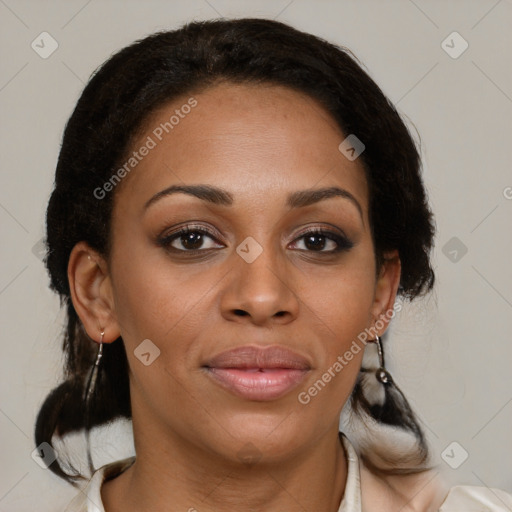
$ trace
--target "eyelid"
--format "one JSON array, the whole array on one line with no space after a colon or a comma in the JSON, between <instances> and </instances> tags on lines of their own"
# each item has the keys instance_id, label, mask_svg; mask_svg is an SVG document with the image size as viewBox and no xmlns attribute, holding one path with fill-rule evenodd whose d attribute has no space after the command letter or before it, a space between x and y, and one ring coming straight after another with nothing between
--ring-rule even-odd
<instances>
[{"instance_id":1,"label":"eyelid","mask_svg":"<svg viewBox=\"0 0 512 512\"><path fill-rule=\"evenodd\" d=\"M171 231L164 230L162 235L157 236L156 240L158 244L165 247L170 245L172 241L184 233L191 232L199 232L210 237L217 243L222 236L215 230L200 224L188 223L184 223L186 224L180 225ZM191 250L187 251L176 249L179 252L194 252ZM197 251L205 251L205 249L200 249Z\"/></svg>"},{"instance_id":2,"label":"eyelid","mask_svg":"<svg viewBox=\"0 0 512 512\"><path fill-rule=\"evenodd\" d=\"M342 229L334 225L327 223L322 224L324 225L316 226L308 226L303 229L298 232L300 233L295 234L295 239L311 232L322 232L327 233L334 232L339 236L343 237L349 241L349 238Z\"/></svg>"}]
</instances>

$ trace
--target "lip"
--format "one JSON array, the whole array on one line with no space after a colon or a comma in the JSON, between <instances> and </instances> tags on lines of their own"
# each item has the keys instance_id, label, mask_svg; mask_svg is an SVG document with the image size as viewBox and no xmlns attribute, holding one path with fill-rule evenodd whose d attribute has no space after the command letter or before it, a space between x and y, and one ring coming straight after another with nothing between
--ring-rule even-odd
<instances>
[{"instance_id":1,"label":"lip","mask_svg":"<svg viewBox=\"0 0 512 512\"><path fill-rule=\"evenodd\" d=\"M257 401L268 401L275 400L284 396L297 387L311 369L309 362L302 356L286 348L276 346L263 348L252 346L244 346L221 353L215 356L203 365L210 377L225 389L242 398Z\"/></svg>"}]
</instances>

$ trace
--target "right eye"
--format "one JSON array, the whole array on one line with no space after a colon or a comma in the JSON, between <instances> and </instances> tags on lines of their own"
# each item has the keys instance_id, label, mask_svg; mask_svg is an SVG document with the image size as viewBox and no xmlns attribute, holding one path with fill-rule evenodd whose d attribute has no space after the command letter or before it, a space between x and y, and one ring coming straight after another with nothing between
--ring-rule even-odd
<instances>
[{"instance_id":1,"label":"right eye","mask_svg":"<svg viewBox=\"0 0 512 512\"><path fill-rule=\"evenodd\" d=\"M207 229L201 226L186 226L175 232L168 234L158 240L159 245L169 250L192 253L199 251L204 251L216 248L214 245L203 247L206 239L216 240L214 233Z\"/></svg>"}]
</instances>

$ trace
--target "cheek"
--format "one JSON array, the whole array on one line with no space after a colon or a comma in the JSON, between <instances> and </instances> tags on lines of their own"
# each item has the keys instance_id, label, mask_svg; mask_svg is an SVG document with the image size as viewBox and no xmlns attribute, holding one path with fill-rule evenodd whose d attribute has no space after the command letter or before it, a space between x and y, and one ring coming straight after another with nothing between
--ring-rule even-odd
<instances>
[{"instance_id":1,"label":"cheek","mask_svg":"<svg viewBox=\"0 0 512 512\"><path fill-rule=\"evenodd\" d=\"M206 275L199 284L183 272L173 271L160 265L128 263L115 275L115 295L116 313L125 342L131 345L147 338L152 339L158 345L164 345L172 336L173 331L177 329L187 321L187 317L193 315L194 309L211 286L210 281Z\"/></svg>"},{"instance_id":2,"label":"cheek","mask_svg":"<svg viewBox=\"0 0 512 512\"><path fill-rule=\"evenodd\" d=\"M333 288L332 284L328 296L322 300L318 299L312 310L311 323L316 322L321 333L317 338L320 345L316 350L318 364L305 386L298 390L297 399L301 405L303 417L315 418L327 428L334 417L338 418L343 406L349 398L360 370L364 348L357 337L369 326L370 310L372 304L371 279L365 287L360 280L353 283L343 281ZM314 296L309 298L314 301Z\"/></svg>"},{"instance_id":3,"label":"cheek","mask_svg":"<svg viewBox=\"0 0 512 512\"><path fill-rule=\"evenodd\" d=\"M133 407L143 410L149 408L162 412L169 420L182 412L183 375L178 375L175 369L183 369L185 360L189 357L190 347L197 333L194 326L195 308L209 288L208 283L196 284L196 281L186 277L184 272L172 272L164 265L145 260L139 260L132 254L125 260L116 260L115 265L116 271L112 273L113 278L116 315L126 351L131 374L131 379Z\"/></svg>"},{"instance_id":4,"label":"cheek","mask_svg":"<svg viewBox=\"0 0 512 512\"><path fill-rule=\"evenodd\" d=\"M376 280L373 270L373 258L362 252L348 259L346 265L341 265L334 271L322 274L318 273L314 279L304 280L300 291L301 297L307 306L314 310L314 315L324 327L328 335L327 339L332 341L331 350L343 350L343 345L350 341L366 328L370 326L372 305L373 307Z\"/></svg>"},{"instance_id":5,"label":"cheek","mask_svg":"<svg viewBox=\"0 0 512 512\"><path fill-rule=\"evenodd\" d=\"M308 294L305 289L301 292L309 310L310 324L315 323L321 345L316 351L319 363L307 386L301 390L305 393L299 399L300 403L308 404L321 415L329 411L333 414L337 413L349 396L359 372L364 351L364 346L357 337L371 326L371 311L374 299L375 279L373 268L373 260L366 252L349 262L328 279L318 279L315 287L311 287Z\"/></svg>"},{"instance_id":6,"label":"cheek","mask_svg":"<svg viewBox=\"0 0 512 512\"><path fill-rule=\"evenodd\" d=\"M226 269L187 266L181 268L171 263L163 251L131 248L128 259L122 256L120 251L112 255L112 272L116 314L132 372L140 388L168 390L179 384L172 380L172 376L177 376L181 382L197 358L198 342L203 332L215 332L214 318L219 316L213 314L219 306L216 297L223 282L222 277ZM141 342L149 339L157 348L158 357L149 367L152 371L148 373L137 357L141 350Z\"/></svg>"}]
</instances>

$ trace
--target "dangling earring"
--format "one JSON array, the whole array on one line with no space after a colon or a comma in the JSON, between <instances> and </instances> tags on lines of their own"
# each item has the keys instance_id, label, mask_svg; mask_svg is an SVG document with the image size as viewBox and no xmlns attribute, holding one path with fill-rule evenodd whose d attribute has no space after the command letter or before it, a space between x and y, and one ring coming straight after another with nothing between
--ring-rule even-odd
<instances>
[{"instance_id":1,"label":"dangling earring","mask_svg":"<svg viewBox=\"0 0 512 512\"><path fill-rule=\"evenodd\" d=\"M89 468L91 475L96 471L92 460L90 446L90 436L91 414L91 404L90 399L94 391L99 370L100 363L103 353L103 346L104 330L102 329L100 333L101 335L99 346L95 362L91 369L84 395L85 405L84 403L85 415L85 432L87 447L87 456Z\"/></svg>"},{"instance_id":2,"label":"dangling earring","mask_svg":"<svg viewBox=\"0 0 512 512\"><path fill-rule=\"evenodd\" d=\"M371 341L376 343L378 351L379 363L379 367L376 372L376 377L381 383L385 385L389 385L393 383L393 380L389 372L385 369L384 358L383 350L381 340L379 336L376 336L376 339Z\"/></svg>"},{"instance_id":3,"label":"dangling earring","mask_svg":"<svg viewBox=\"0 0 512 512\"><path fill-rule=\"evenodd\" d=\"M101 336L100 340L96 359L91 371L86 388L85 394L84 398L87 403L94 390L97 378L98 370L99 366L103 353L103 346L104 330L101 330Z\"/></svg>"}]
</instances>

